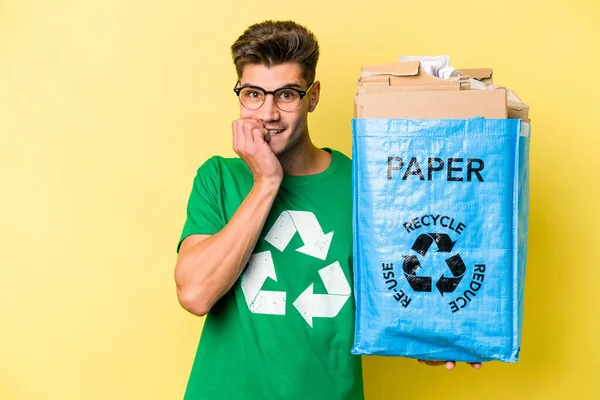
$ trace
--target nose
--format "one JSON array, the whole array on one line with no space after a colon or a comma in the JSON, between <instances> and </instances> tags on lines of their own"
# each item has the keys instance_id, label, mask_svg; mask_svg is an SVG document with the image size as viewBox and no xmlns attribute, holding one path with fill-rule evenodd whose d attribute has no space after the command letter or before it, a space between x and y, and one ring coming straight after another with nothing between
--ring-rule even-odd
<instances>
[{"instance_id":1,"label":"nose","mask_svg":"<svg viewBox=\"0 0 600 400\"><path fill-rule=\"evenodd\" d=\"M275 104L274 98L272 94L268 94L265 98L264 104L260 108L258 117L261 121L266 122L275 121L279 120L280 115L278 107Z\"/></svg>"}]
</instances>

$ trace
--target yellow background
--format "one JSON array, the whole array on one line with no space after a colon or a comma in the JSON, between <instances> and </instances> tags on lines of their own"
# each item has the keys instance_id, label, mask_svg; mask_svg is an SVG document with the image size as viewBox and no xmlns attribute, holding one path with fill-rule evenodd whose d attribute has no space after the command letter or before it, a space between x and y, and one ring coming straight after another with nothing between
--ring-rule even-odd
<instances>
[{"instance_id":1,"label":"yellow background","mask_svg":"<svg viewBox=\"0 0 600 400\"><path fill-rule=\"evenodd\" d=\"M495 81L513 88L532 108L530 245L521 361L516 364L489 363L479 372L462 365L452 373L399 358L364 358L366 399L458 398L598 399L600 266L598 261L600 106L598 95L600 13L597 0L531 1L397 1L359 2L333 1L162 1L2 0L0 10L0 399L181 399L203 321L185 312L177 304L172 276L176 245L185 216L185 206L196 168L213 153L231 156L230 123L239 110L232 88L236 79L228 48L247 25L265 19L294 19L313 29L323 50L317 74L322 83L322 101L310 120L315 144L334 147L351 154L350 122L356 78L361 64L394 62L396 55L449 54L454 67L494 67Z\"/></svg>"}]
</instances>

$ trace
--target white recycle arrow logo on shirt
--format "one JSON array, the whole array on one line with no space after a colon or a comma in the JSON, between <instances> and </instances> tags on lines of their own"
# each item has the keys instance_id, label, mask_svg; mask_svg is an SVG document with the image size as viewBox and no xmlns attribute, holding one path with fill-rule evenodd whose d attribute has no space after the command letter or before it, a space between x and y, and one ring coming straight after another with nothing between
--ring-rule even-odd
<instances>
[{"instance_id":1,"label":"white recycle arrow logo on shirt","mask_svg":"<svg viewBox=\"0 0 600 400\"><path fill-rule=\"evenodd\" d=\"M260 290L268 277L277 281L273 260L270 251L266 251L254 254L250 257L246 269L242 278L241 286L247 303L251 312L255 313L264 314L285 315L286 297L286 293L279 291L272 291Z\"/></svg>"},{"instance_id":2,"label":"white recycle arrow logo on shirt","mask_svg":"<svg viewBox=\"0 0 600 400\"><path fill-rule=\"evenodd\" d=\"M310 326L312 327L313 323L312 319L315 317L327 317L331 318L337 315L351 294L351 289L340 265L337 261L332 264L320 270L319 273L324 284L328 294L314 294L312 284L299 296L293 304Z\"/></svg>"},{"instance_id":3,"label":"white recycle arrow logo on shirt","mask_svg":"<svg viewBox=\"0 0 600 400\"><path fill-rule=\"evenodd\" d=\"M324 261L327 256L334 232L324 233L315 215L311 212L299 211L283 211L264 239L280 251L284 251L297 231L305 245L295 250ZM314 317L332 318L337 315L350 296L351 292L350 286L338 261L318 271L328 294L315 294L313 284L309 285L307 289L294 301L293 305L312 328ZM261 289L268 277L277 281L274 263L270 250L251 255L241 280L241 287L247 304L251 312L261 314L285 315L286 309L286 292L280 291L267 291Z\"/></svg>"},{"instance_id":4,"label":"white recycle arrow logo on shirt","mask_svg":"<svg viewBox=\"0 0 600 400\"><path fill-rule=\"evenodd\" d=\"M283 211L273 226L265 237L265 240L281 251L283 252L297 231L305 245L297 249L298 251L325 261L327 256L334 232L324 233L316 217L312 212L298 211Z\"/></svg>"}]
</instances>

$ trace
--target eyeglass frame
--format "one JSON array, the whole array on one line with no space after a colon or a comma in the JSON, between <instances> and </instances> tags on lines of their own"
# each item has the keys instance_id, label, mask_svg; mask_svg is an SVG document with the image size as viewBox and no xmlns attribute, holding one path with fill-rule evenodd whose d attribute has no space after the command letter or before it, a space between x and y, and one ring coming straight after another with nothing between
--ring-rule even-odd
<instances>
[{"instance_id":1,"label":"eyeglass frame","mask_svg":"<svg viewBox=\"0 0 600 400\"><path fill-rule=\"evenodd\" d=\"M252 85L248 85L237 87L241 83L238 79L233 90L236 94L241 105L245 108L252 110L257 110L261 108L265 103L267 95L272 95L274 99L274 103L277 108L282 111L286 112L290 112L296 109L301 103L303 99L308 93L312 88L316 81L317 80L313 81L309 87L305 90L298 89L294 87L286 86L285 85L272 91L268 91L263 88L259 86ZM276 92L283 89L288 89L297 92L300 97L300 101L293 110L283 110L278 106L274 96ZM246 88L257 89L264 93L265 99L261 105L257 108L253 109L249 108L243 104L239 96L241 91Z\"/></svg>"}]
</instances>

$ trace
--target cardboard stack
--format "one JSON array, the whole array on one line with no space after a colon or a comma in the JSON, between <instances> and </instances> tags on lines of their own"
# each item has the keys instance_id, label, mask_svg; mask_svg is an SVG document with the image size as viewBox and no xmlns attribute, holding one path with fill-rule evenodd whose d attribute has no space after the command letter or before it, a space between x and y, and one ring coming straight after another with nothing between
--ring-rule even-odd
<instances>
[{"instance_id":1,"label":"cardboard stack","mask_svg":"<svg viewBox=\"0 0 600 400\"><path fill-rule=\"evenodd\" d=\"M391 63L363 67L358 80L354 114L354 118L399 118L422 119L444 119L481 117L488 118L517 118L529 123L528 114L529 107L523 103L509 89L493 84L492 77L493 73L491 68L467 69L460 70L460 76L455 76L448 79L439 79L421 71L419 61ZM472 89L469 77L485 84L486 90Z\"/></svg>"}]
</instances>

